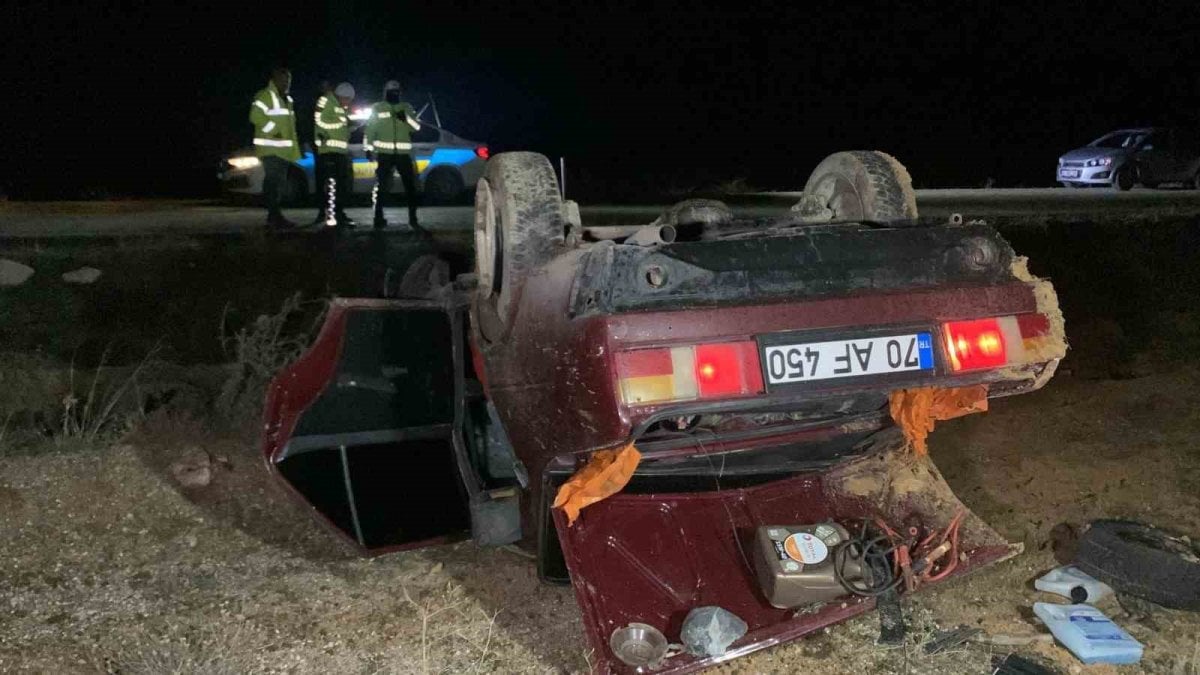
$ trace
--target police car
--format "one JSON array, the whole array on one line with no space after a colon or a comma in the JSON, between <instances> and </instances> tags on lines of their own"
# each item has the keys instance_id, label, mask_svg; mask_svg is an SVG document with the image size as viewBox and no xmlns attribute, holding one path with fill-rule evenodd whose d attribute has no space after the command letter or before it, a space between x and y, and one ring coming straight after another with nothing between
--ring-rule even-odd
<instances>
[{"instance_id":1,"label":"police car","mask_svg":"<svg viewBox=\"0 0 1200 675\"><path fill-rule=\"evenodd\" d=\"M425 201L429 203L447 203L456 201L481 178L489 152L488 145L464 139L430 123L422 122L421 129L412 132L413 154L419 185ZM245 148L224 160L217 175L223 189L229 192L253 195L262 194L263 167L251 148ZM289 174L284 196L285 204L299 204L317 192L315 181L315 154L306 143L302 158L296 162ZM353 166L353 193L369 195L374 187L376 163L367 159L362 143L364 128L358 128L351 136L349 150ZM369 109L355 110L351 119L365 120ZM393 192L403 192L402 180L394 183Z\"/></svg>"}]
</instances>

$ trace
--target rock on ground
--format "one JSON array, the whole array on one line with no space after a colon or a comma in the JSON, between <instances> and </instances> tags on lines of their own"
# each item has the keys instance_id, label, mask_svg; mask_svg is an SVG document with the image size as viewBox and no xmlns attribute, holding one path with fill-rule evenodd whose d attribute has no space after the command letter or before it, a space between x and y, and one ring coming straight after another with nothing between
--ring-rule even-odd
<instances>
[{"instance_id":1,"label":"rock on ground","mask_svg":"<svg viewBox=\"0 0 1200 675\"><path fill-rule=\"evenodd\" d=\"M21 285L33 275L34 269L26 265L7 259L0 259L0 287L8 287Z\"/></svg>"},{"instance_id":2,"label":"rock on ground","mask_svg":"<svg viewBox=\"0 0 1200 675\"><path fill-rule=\"evenodd\" d=\"M98 280L102 274L102 271L93 267L84 267L63 274L61 277L64 282L79 284L91 284Z\"/></svg>"},{"instance_id":3,"label":"rock on ground","mask_svg":"<svg viewBox=\"0 0 1200 675\"><path fill-rule=\"evenodd\" d=\"M187 488L199 488L206 487L211 482L213 470L211 456L204 450L197 447L190 447L183 452L184 456L179 460L171 464L170 470L172 475L181 486Z\"/></svg>"}]
</instances>

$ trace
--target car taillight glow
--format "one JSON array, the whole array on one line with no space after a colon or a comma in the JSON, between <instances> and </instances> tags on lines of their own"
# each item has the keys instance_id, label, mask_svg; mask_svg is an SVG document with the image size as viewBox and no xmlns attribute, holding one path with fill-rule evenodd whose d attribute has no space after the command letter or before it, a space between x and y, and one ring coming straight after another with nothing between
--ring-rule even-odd
<instances>
[{"instance_id":1,"label":"car taillight glow","mask_svg":"<svg viewBox=\"0 0 1200 675\"><path fill-rule=\"evenodd\" d=\"M1049 317L1039 313L1032 313L973 320L943 323L943 333L949 365L953 371L959 372L1028 364L1062 357L1065 353L1065 344L1060 337L1053 337Z\"/></svg>"},{"instance_id":2,"label":"car taillight glow","mask_svg":"<svg viewBox=\"0 0 1200 675\"><path fill-rule=\"evenodd\" d=\"M481 159L487 160L490 156L490 152L488 146L478 146L475 150L476 155Z\"/></svg>"},{"instance_id":3,"label":"car taillight glow","mask_svg":"<svg viewBox=\"0 0 1200 675\"><path fill-rule=\"evenodd\" d=\"M764 391L757 344L754 340L742 342L711 344L655 349L643 349L618 353L616 357L617 373L623 402L627 405L636 405L702 399L717 399L756 394Z\"/></svg>"},{"instance_id":4,"label":"car taillight glow","mask_svg":"<svg viewBox=\"0 0 1200 675\"><path fill-rule=\"evenodd\" d=\"M956 371L964 371L1000 367L1006 365L1007 359L1004 337L997 318L944 323L944 329L947 351L952 369Z\"/></svg>"}]
</instances>

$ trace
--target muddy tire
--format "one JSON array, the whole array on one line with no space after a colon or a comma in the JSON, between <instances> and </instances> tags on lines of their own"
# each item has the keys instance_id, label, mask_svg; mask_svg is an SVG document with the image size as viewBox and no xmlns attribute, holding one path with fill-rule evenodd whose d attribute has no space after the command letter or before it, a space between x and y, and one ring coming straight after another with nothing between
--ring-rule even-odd
<instances>
[{"instance_id":1,"label":"muddy tire","mask_svg":"<svg viewBox=\"0 0 1200 675\"><path fill-rule=\"evenodd\" d=\"M801 201L792 209L805 218L817 221L833 221L864 222L887 226L902 226L915 224L918 216L915 195L908 172L900 162L888 154L877 151L846 151L832 154L823 160L814 170L807 181Z\"/></svg>"},{"instance_id":2,"label":"muddy tire","mask_svg":"<svg viewBox=\"0 0 1200 675\"><path fill-rule=\"evenodd\" d=\"M1106 520L1095 522L1081 537L1075 559L1076 566L1119 591L1171 608L1200 611L1200 547L1184 538L1154 527L1130 521Z\"/></svg>"},{"instance_id":3,"label":"muddy tire","mask_svg":"<svg viewBox=\"0 0 1200 675\"><path fill-rule=\"evenodd\" d=\"M499 154L490 159L476 188L475 221L476 274L478 279L477 304L483 324L492 326L493 330L485 330L485 337L496 339L513 321L521 292L529 275L563 249L567 222L554 171L548 159L538 153L512 152Z\"/></svg>"}]
</instances>

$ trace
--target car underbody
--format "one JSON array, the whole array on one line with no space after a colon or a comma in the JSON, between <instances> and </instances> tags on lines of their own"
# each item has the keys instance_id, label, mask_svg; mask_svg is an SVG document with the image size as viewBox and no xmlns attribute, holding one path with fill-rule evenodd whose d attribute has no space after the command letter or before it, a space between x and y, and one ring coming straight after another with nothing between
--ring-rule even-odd
<instances>
[{"instance_id":1,"label":"car underbody","mask_svg":"<svg viewBox=\"0 0 1200 675\"><path fill-rule=\"evenodd\" d=\"M536 552L540 577L573 584L599 672L690 672L809 633L931 584L965 574L1020 552L966 509L897 419L897 407L925 392L978 392L982 400L1035 390L1047 382L1067 349L1062 319L1051 284L1033 277L1007 243L987 224L920 222L904 167L883 153L837 153L817 167L797 208L780 218L740 220L719 202L685 201L649 224L585 228L573 203L562 201L549 163L537 154L515 153L493 157L476 192L476 270L452 280L422 273L387 298L335 300L312 348L273 380L265 414L264 452L268 468L337 532L372 554L468 537L483 545L519 544ZM681 652L628 637L650 634L676 643L691 609L719 606L744 620L747 631L721 653ZM573 519L552 505L562 489L606 453L637 447L636 468ZM830 534L817 557L781 553L777 580L754 541L785 531L810 542L805 527ZM838 581L812 592L805 569ZM889 546L870 561L867 531ZM784 583L797 590L784 607L772 589ZM846 577L846 560L865 569Z\"/></svg>"}]
</instances>

